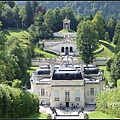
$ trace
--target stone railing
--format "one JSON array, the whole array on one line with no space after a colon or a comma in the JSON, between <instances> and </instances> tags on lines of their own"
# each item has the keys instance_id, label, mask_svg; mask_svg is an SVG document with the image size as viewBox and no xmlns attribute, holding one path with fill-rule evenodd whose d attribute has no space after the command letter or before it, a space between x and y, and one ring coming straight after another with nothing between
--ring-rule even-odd
<instances>
[{"instance_id":1,"label":"stone railing","mask_svg":"<svg viewBox=\"0 0 120 120\"><path fill-rule=\"evenodd\" d=\"M98 66L101 65L103 66L107 64L105 63L111 58L101 57L97 57L93 60L93 64Z\"/></svg>"}]
</instances>

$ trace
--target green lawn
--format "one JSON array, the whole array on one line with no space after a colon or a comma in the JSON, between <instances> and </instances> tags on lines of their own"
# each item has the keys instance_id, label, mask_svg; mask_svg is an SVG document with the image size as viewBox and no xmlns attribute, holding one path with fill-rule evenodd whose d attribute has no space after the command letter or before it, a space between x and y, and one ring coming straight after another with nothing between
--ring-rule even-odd
<instances>
[{"instance_id":1,"label":"green lawn","mask_svg":"<svg viewBox=\"0 0 120 120\"><path fill-rule=\"evenodd\" d=\"M89 119L119 119L117 117L110 115L104 113L100 111L94 111L94 112L87 114L89 115Z\"/></svg>"},{"instance_id":2,"label":"green lawn","mask_svg":"<svg viewBox=\"0 0 120 120\"><path fill-rule=\"evenodd\" d=\"M37 113L35 113L27 117L29 119L47 119L47 115L49 114Z\"/></svg>"},{"instance_id":3,"label":"green lawn","mask_svg":"<svg viewBox=\"0 0 120 120\"><path fill-rule=\"evenodd\" d=\"M91 119L119 119L117 117L110 115L104 113L100 111L95 111L93 112L88 114L90 120ZM34 113L34 114L27 117L29 119L47 119L47 114L38 113Z\"/></svg>"},{"instance_id":4,"label":"green lawn","mask_svg":"<svg viewBox=\"0 0 120 120\"><path fill-rule=\"evenodd\" d=\"M104 47L104 50L98 54L93 55L96 57L105 57L110 58L114 56L114 51L115 45L111 43L101 40L99 40L101 45Z\"/></svg>"},{"instance_id":5,"label":"green lawn","mask_svg":"<svg viewBox=\"0 0 120 120\"><path fill-rule=\"evenodd\" d=\"M7 38L9 38L13 36L15 36L19 38L19 39L28 38L28 36L30 36L29 32L25 31L27 30L17 29L6 29L2 31L5 33Z\"/></svg>"},{"instance_id":6,"label":"green lawn","mask_svg":"<svg viewBox=\"0 0 120 120\"><path fill-rule=\"evenodd\" d=\"M58 32L59 33L67 33L74 32L76 31L70 30L64 30L64 29Z\"/></svg>"}]
</instances>

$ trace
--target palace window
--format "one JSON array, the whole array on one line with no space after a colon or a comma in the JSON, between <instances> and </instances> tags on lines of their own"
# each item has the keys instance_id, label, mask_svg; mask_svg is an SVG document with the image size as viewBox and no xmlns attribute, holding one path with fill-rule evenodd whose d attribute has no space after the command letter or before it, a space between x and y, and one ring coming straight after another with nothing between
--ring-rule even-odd
<instances>
[{"instance_id":1,"label":"palace window","mask_svg":"<svg viewBox=\"0 0 120 120\"><path fill-rule=\"evenodd\" d=\"M44 96L45 94L45 89L41 89L41 96Z\"/></svg>"},{"instance_id":2,"label":"palace window","mask_svg":"<svg viewBox=\"0 0 120 120\"><path fill-rule=\"evenodd\" d=\"M54 93L54 95L55 101L59 101L59 99L60 95L59 90L55 90Z\"/></svg>"},{"instance_id":3,"label":"palace window","mask_svg":"<svg viewBox=\"0 0 120 120\"><path fill-rule=\"evenodd\" d=\"M70 92L69 91L65 91L65 101L70 101Z\"/></svg>"},{"instance_id":4,"label":"palace window","mask_svg":"<svg viewBox=\"0 0 120 120\"><path fill-rule=\"evenodd\" d=\"M90 95L94 95L94 88L90 88Z\"/></svg>"},{"instance_id":5,"label":"palace window","mask_svg":"<svg viewBox=\"0 0 120 120\"><path fill-rule=\"evenodd\" d=\"M75 101L80 101L80 90L75 90Z\"/></svg>"}]
</instances>

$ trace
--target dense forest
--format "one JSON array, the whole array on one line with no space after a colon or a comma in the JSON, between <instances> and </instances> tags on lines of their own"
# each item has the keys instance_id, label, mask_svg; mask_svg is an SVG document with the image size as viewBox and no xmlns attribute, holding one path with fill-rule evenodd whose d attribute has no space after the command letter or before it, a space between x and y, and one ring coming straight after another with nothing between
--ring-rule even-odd
<instances>
[{"instance_id":1,"label":"dense forest","mask_svg":"<svg viewBox=\"0 0 120 120\"><path fill-rule=\"evenodd\" d=\"M91 15L89 14L95 15L96 12L101 11L102 14L107 21L110 17L115 17L118 21L120 18L120 8L119 10L120 2L118 1L38 1L39 4L41 4L47 8L45 9L52 9L52 11L55 7L59 7L61 9L63 7L71 7L77 15L78 14L84 16L86 16ZM17 1L15 2L19 4L18 5L22 6L25 5L25 1L20 1L22 2Z\"/></svg>"}]
</instances>

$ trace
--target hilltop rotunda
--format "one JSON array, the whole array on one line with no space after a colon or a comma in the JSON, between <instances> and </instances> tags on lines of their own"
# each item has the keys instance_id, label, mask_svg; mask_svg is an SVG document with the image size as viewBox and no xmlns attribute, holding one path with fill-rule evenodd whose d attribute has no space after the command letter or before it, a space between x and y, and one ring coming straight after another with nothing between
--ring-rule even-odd
<instances>
[{"instance_id":1,"label":"hilltop rotunda","mask_svg":"<svg viewBox=\"0 0 120 120\"><path fill-rule=\"evenodd\" d=\"M70 30L70 21L67 17L66 15L66 17L63 21L63 29L68 30Z\"/></svg>"}]
</instances>

